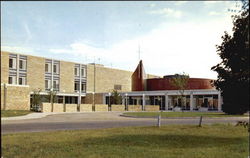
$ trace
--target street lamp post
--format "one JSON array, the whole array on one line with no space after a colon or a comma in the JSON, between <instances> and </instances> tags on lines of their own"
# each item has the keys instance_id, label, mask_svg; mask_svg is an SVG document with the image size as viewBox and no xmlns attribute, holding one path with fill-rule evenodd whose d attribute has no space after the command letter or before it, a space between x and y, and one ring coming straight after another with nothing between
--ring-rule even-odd
<instances>
[{"instance_id":1,"label":"street lamp post","mask_svg":"<svg viewBox=\"0 0 250 158\"><path fill-rule=\"evenodd\" d=\"M93 96L92 98L93 98L92 111L95 111L95 92L92 92Z\"/></svg>"},{"instance_id":2,"label":"street lamp post","mask_svg":"<svg viewBox=\"0 0 250 158\"><path fill-rule=\"evenodd\" d=\"M125 110L129 111L128 110L128 105L127 96L128 94L126 92L125 97L126 95L125 100Z\"/></svg>"},{"instance_id":3,"label":"street lamp post","mask_svg":"<svg viewBox=\"0 0 250 158\"><path fill-rule=\"evenodd\" d=\"M110 92L108 93L109 97L109 104L108 102L109 111L111 111L111 101L110 103L111 99L111 93Z\"/></svg>"}]
</instances>

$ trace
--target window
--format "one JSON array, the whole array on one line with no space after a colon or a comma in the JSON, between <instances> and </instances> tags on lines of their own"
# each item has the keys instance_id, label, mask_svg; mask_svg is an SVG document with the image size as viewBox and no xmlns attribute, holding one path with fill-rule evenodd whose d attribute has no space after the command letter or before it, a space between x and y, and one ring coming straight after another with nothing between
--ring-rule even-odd
<instances>
[{"instance_id":1,"label":"window","mask_svg":"<svg viewBox=\"0 0 250 158\"><path fill-rule=\"evenodd\" d=\"M50 63L46 63L45 66L45 72L51 73L51 64Z\"/></svg>"},{"instance_id":2,"label":"window","mask_svg":"<svg viewBox=\"0 0 250 158\"><path fill-rule=\"evenodd\" d=\"M55 90L59 90L59 80L54 80L53 83L53 89Z\"/></svg>"},{"instance_id":3,"label":"window","mask_svg":"<svg viewBox=\"0 0 250 158\"><path fill-rule=\"evenodd\" d=\"M81 77L86 77L85 68L82 68L81 71Z\"/></svg>"},{"instance_id":4,"label":"window","mask_svg":"<svg viewBox=\"0 0 250 158\"><path fill-rule=\"evenodd\" d=\"M86 92L86 83L81 83L81 90L82 92Z\"/></svg>"},{"instance_id":5,"label":"window","mask_svg":"<svg viewBox=\"0 0 250 158\"><path fill-rule=\"evenodd\" d=\"M9 84L16 84L16 76L9 76L8 81Z\"/></svg>"},{"instance_id":6,"label":"window","mask_svg":"<svg viewBox=\"0 0 250 158\"><path fill-rule=\"evenodd\" d=\"M51 80L47 80L49 79L45 80L45 89L47 89L47 90L51 88Z\"/></svg>"},{"instance_id":7,"label":"window","mask_svg":"<svg viewBox=\"0 0 250 158\"><path fill-rule=\"evenodd\" d=\"M58 72L58 65L54 64L53 67L53 72L57 74L58 74L59 70Z\"/></svg>"},{"instance_id":8,"label":"window","mask_svg":"<svg viewBox=\"0 0 250 158\"><path fill-rule=\"evenodd\" d=\"M19 60L19 66L20 70L26 70L26 60Z\"/></svg>"},{"instance_id":9,"label":"window","mask_svg":"<svg viewBox=\"0 0 250 158\"><path fill-rule=\"evenodd\" d=\"M79 81L75 81L74 88L75 91L79 91L80 87L79 89L80 86Z\"/></svg>"},{"instance_id":10,"label":"window","mask_svg":"<svg viewBox=\"0 0 250 158\"><path fill-rule=\"evenodd\" d=\"M16 68L16 58L10 58L9 61L9 68L17 69Z\"/></svg>"},{"instance_id":11,"label":"window","mask_svg":"<svg viewBox=\"0 0 250 158\"><path fill-rule=\"evenodd\" d=\"M122 90L122 85L114 85L114 89L117 90Z\"/></svg>"},{"instance_id":12,"label":"window","mask_svg":"<svg viewBox=\"0 0 250 158\"><path fill-rule=\"evenodd\" d=\"M79 76L79 68L75 67L75 71L74 72L75 76Z\"/></svg>"},{"instance_id":13,"label":"window","mask_svg":"<svg viewBox=\"0 0 250 158\"><path fill-rule=\"evenodd\" d=\"M19 80L19 85L26 85L26 78L24 77L19 77L19 78L18 82Z\"/></svg>"}]
</instances>

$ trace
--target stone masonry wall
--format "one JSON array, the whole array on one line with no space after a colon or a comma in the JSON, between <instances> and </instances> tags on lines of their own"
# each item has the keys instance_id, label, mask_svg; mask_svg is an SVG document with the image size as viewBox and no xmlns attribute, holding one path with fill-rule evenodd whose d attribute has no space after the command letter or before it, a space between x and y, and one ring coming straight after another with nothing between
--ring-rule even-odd
<instances>
[{"instance_id":1,"label":"stone masonry wall","mask_svg":"<svg viewBox=\"0 0 250 158\"><path fill-rule=\"evenodd\" d=\"M122 92L127 91L131 91L131 78L132 72L128 71L121 70L110 68L109 68L102 66L96 65L96 73L95 92L99 93L106 92L112 92L113 88L114 90L114 85L122 85L122 89L121 90ZM93 92L94 82L94 65L89 65L91 64L87 65L87 92Z\"/></svg>"},{"instance_id":2,"label":"stone masonry wall","mask_svg":"<svg viewBox=\"0 0 250 158\"><path fill-rule=\"evenodd\" d=\"M93 102L93 94L91 93L86 94L86 97L84 99L84 103L87 104L92 104ZM103 94L99 93L101 94L96 93L95 96L95 104L103 104Z\"/></svg>"},{"instance_id":3,"label":"stone masonry wall","mask_svg":"<svg viewBox=\"0 0 250 158\"><path fill-rule=\"evenodd\" d=\"M108 111L108 105L102 104L95 104L95 111Z\"/></svg>"},{"instance_id":4,"label":"stone masonry wall","mask_svg":"<svg viewBox=\"0 0 250 158\"><path fill-rule=\"evenodd\" d=\"M71 62L60 61L60 88L59 88L61 92L66 92L70 93L74 92L74 66L75 64Z\"/></svg>"},{"instance_id":5,"label":"stone masonry wall","mask_svg":"<svg viewBox=\"0 0 250 158\"><path fill-rule=\"evenodd\" d=\"M6 110L29 110L30 108L30 101L29 86L21 86L7 85L7 87L6 98L4 98L4 87L5 86L1 85L1 109L5 108L4 107L4 99L7 99L6 100Z\"/></svg>"},{"instance_id":6,"label":"stone masonry wall","mask_svg":"<svg viewBox=\"0 0 250 158\"><path fill-rule=\"evenodd\" d=\"M111 105L111 111L125 111L125 105Z\"/></svg>"},{"instance_id":7,"label":"stone masonry wall","mask_svg":"<svg viewBox=\"0 0 250 158\"><path fill-rule=\"evenodd\" d=\"M77 112L77 104L66 104L66 112Z\"/></svg>"},{"instance_id":8,"label":"stone masonry wall","mask_svg":"<svg viewBox=\"0 0 250 158\"><path fill-rule=\"evenodd\" d=\"M51 112L51 103L42 103L42 112Z\"/></svg>"},{"instance_id":9,"label":"stone masonry wall","mask_svg":"<svg viewBox=\"0 0 250 158\"><path fill-rule=\"evenodd\" d=\"M9 69L9 53L7 52L2 52L1 50L1 83L8 83Z\"/></svg>"},{"instance_id":10,"label":"stone masonry wall","mask_svg":"<svg viewBox=\"0 0 250 158\"><path fill-rule=\"evenodd\" d=\"M140 105L129 105L128 107L128 111L142 111L142 106Z\"/></svg>"},{"instance_id":11,"label":"stone masonry wall","mask_svg":"<svg viewBox=\"0 0 250 158\"><path fill-rule=\"evenodd\" d=\"M145 111L159 111L160 109L159 105L145 105Z\"/></svg>"},{"instance_id":12,"label":"stone masonry wall","mask_svg":"<svg viewBox=\"0 0 250 158\"><path fill-rule=\"evenodd\" d=\"M30 87L31 92L32 91L39 88L43 90L44 92L45 88L45 58L37 57L28 55L27 58L27 85L31 86Z\"/></svg>"},{"instance_id":13,"label":"stone masonry wall","mask_svg":"<svg viewBox=\"0 0 250 158\"><path fill-rule=\"evenodd\" d=\"M80 107L80 112L92 112L92 104L81 104Z\"/></svg>"}]
</instances>

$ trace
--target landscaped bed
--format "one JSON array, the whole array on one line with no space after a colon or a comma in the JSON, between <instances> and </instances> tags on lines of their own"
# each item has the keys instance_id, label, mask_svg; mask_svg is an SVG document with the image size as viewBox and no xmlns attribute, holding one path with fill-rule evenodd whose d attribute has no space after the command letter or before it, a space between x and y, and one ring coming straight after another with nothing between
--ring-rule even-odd
<instances>
[{"instance_id":1,"label":"landscaped bed","mask_svg":"<svg viewBox=\"0 0 250 158\"><path fill-rule=\"evenodd\" d=\"M142 117L156 117L160 115L162 116L160 117L201 117L199 116L208 117L235 117L250 116L248 115L228 115L224 113L214 112L128 112L124 113L125 116Z\"/></svg>"},{"instance_id":2,"label":"landscaped bed","mask_svg":"<svg viewBox=\"0 0 250 158\"><path fill-rule=\"evenodd\" d=\"M26 115L30 113L34 113L32 111L26 110L1 110L1 117L10 117L19 116Z\"/></svg>"},{"instance_id":3,"label":"landscaped bed","mask_svg":"<svg viewBox=\"0 0 250 158\"><path fill-rule=\"evenodd\" d=\"M5 158L10 158L17 157L22 158L33 157L40 158L44 157L49 158L67 158L71 157L78 158L147 158L229 158L244 158L248 157L249 142L247 129L241 126L235 126L228 124L216 124L212 125L206 125L199 127L192 125L172 125L159 127L138 127L116 128L96 130L85 130L65 131L53 132L31 133L14 134L2 135L2 156Z\"/></svg>"}]
</instances>

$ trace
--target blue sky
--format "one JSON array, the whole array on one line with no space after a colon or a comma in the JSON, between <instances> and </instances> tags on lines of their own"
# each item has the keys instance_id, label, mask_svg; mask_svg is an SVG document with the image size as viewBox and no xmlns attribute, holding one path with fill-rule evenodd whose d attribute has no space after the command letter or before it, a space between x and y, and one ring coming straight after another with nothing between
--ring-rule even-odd
<instances>
[{"instance_id":1,"label":"blue sky","mask_svg":"<svg viewBox=\"0 0 250 158\"><path fill-rule=\"evenodd\" d=\"M53 58L58 59L84 63L97 62L109 67L117 68L132 71L135 69L139 59L138 50L140 46L140 57L144 62L146 73L149 73L163 76L164 75L184 72L188 73L192 77L199 77L216 79L217 74L209 69L221 60L217 55L215 45L221 43L221 37L224 31L231 33L232 26L231 13L227 9L238 9L235 4L240 5L240 2L232 1L193 1L189 2L181 1L124 1L95 1L91 2L87 1L76 1L72 2L68 1L42 2L12 2L8 2L1 2L1 49L3 50Z\"/></svg>"}]
</instances>

